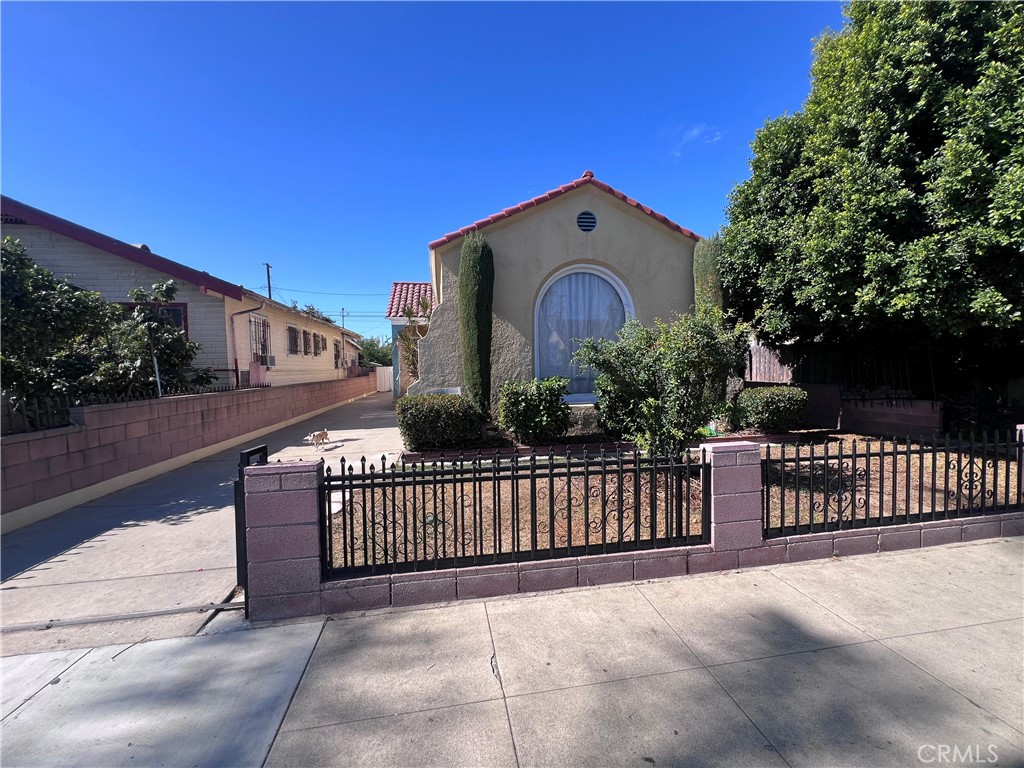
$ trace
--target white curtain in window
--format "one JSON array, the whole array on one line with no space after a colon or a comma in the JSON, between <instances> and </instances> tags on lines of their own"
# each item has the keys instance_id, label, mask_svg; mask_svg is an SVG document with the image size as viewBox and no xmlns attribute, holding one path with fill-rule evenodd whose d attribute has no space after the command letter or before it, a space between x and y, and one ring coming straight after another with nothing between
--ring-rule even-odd
<instances>
[{"instance_id":1,"label":"white curtain in window","mask_svg":"<svg viewBox=\"0 0 1024 768\"><path fill-rule=\"evenodd\" d=\"M581 370L569 361L579 346L573 339L598 338L612 339L625 322L625 309L619 294L611 284L599 275L587 272L579 272L564 276L551 285L542 298L538 313L538 377L562 376L570 379L569 390L570 395L593 393L596 372L591 369Z\"/></svg>"}]
</instances>

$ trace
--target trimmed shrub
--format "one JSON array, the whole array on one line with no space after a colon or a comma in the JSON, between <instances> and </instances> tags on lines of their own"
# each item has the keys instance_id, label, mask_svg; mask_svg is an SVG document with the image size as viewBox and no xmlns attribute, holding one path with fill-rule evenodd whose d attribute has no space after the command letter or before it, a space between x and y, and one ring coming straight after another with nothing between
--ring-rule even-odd
<instances>
[{"instance_id":1,"label":"trimmed shrub","mask_svg":"<svg viewBox=\"0 0 1024 768\"><path fill-rule=\"evenodd\" d=\"M471 401L461 395L447 394L426 394L422 395L406 395L396 402L396 415L399 428L406 448L413 451L463 449L480 441L483 422L482 416Z\"/></svg>"},{"instance_id":2,"label":"trimmed shrub","mask_svg":"<svg viewBox=\"0 0 1024 768\"><path fill-rule=\"evenodd\" d=\"M500 427L513 435L519 442L530 445L551 444L564 437L570 428L572 421L571 407L562 399L568 392L568 378L554 377L526 382L507 382L501 387L498 408Z\"/></svg>"},{"instance_id":3,"label":"trimmed shrub","mask_svg":"<svg viewBox=\"0 0 1024 768\"><path fill-rule=\"evenodd\" d=\"M463 374L466 394L482 414L488 415L490 411L492 316L494 271L493 254L491 248L482 234L477 231L466 235L461 251L458 283L459 303L460 340Z\"/></svg>"},{"instance_id":4,"label":"trimmed shrub","mask_svg":"<svg viewBox=\"0 0 1024 768\"><path fill-rule=\"evenodd\" d=\"M784 431L797 428L802 424L808 401L808 395L806 391L794 386L772 386L745 389L738 395L737 406L741 427L758 429L768 431Z\"/></svg>"}]
</instances>

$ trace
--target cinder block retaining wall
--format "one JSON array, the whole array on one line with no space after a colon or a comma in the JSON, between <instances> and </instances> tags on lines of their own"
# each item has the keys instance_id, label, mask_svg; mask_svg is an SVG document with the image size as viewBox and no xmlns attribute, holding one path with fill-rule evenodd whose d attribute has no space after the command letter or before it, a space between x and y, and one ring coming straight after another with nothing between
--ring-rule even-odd
<instances>
[{"instance_id":1,"label":"cinder block retaining wall","mask_svg":"<svg viewBox=\"0 0 1024 768\"><path fill-rule=\"evenodd\" d=\"M857 400L843 399L842 405L841 428L846 431L877 435L918 437L942 431L943 419L943 403L929 400L905 400L892 402L881 400Z\"/></svg>"},{"instance_id":2,"label":"cinder block retaining wall","mask_svg":"<svg viewBox=\"0 0 1024 768\"><path fill-rule=\"evenodd\" d=\"M207 449L222 450L233 440L376 392L376 382L372 376L346 379L76 408L70 414L76 426L3 437L0 458L0 489L3 495L2 514L6 524L10 514L169 460L182 458L187 464L189 455Z\"/></svg>"},{"instance_id":3,"label":"cinder block retaining wall","mask_svg":"<svg viewBox=\"0 0 1024 768\"><path fill-rule=\"evenodd\" d=\"M941 432L943 427L943 404L937 401L925 400L867 400L843 398L839 385L794 383L808 393L808 405L804 420L805 427L812 428L841 429L845 431L882 436L909 436L914 437ZM768 383L749 382L745 385L749 388L777 385Z\"/></svg>"},{"instance_id":4,"label":"cinder block retaining wall","mask_svg":"<svg viewBox=\"0 0 1024 768\"><path fill-rule=\"evenodd\" d=\"M321 582L320 533L316 492L323 475L323 464L274 464L247 468L245 481L250 617L256 621L417 604L650 579L841 556L891 551L994 537L1024 535L1024 509L995 515L764 539L762 524L760 446L748 441L705 445L711 464L711 544L706 545L368 577Z\"/></svg>"}]
</instances>

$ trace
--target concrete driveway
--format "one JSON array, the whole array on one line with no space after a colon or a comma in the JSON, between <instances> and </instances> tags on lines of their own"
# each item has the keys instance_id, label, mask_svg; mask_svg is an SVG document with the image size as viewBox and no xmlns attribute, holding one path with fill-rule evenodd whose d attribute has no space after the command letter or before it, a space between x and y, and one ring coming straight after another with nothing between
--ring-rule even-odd
<instances>
[{"instance_id":1,"label":"concrete driveway","mask_svg":"<svg viewBox=\"0 0 1024 768\"><path fill-rule=\"evenodd\" d=\"M234 542L233 481L237 474L238 450L229 450L3 536L1 597L3 620L2 655L98 646L196 634L212 616L194 608L228 600L236 585ZM338 471L341 455L396 456L401 449L390 393L380 393L270 434L257 442L267 444L271 460L326 460ZM302 441L308 433L327 427L333 439L321 451ZM30 627L20 631L7 631L12 626Z\"/></svg>"},{"instance_id":2,"label":"concrete driveway","mask_svg":"<svg viewBox=\"0 0 1024 768\"><path fill-rule=\"evenodd\" d=\"M347 615L239 632L4 659L3 762L11 765L463 766L834 766L1023 765L1024 752L1024 539L1015 538L638 583Z\"/></svg>"}]
</instances>

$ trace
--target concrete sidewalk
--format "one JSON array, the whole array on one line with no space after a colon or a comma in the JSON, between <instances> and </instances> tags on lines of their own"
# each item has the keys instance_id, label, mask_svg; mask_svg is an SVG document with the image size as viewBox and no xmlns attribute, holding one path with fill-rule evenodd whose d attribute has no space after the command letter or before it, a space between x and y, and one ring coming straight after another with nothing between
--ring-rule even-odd
<instances>
[{"instance_id":1,"label":"concrete sidewalk","mask_svg":"<svg viewBox=\"0 0 1024 768\"><path fill-rule=\"evenodd\" d=\"M3 764L8 765L92 765L681 766L880 766L950 764L1022 765L1024 754L1024 540L1016 538L631 584L508 597L414 609L378 611L217 635L3 660Z\"/></svg>"},{"instance_id":2,"label":"concrete sidewalk","mask_svg":"<svg viewBox=\"0 0 1024 768\"><path fill-rule=\"evenodd\" d=\"M233 480L237 475L238 449L229 450L2 536L3 583L0 589L4 626L29 625L37 628L2 634L3 655L137 642L142 640L194 635L210 620L210 613L186 610L194 606L220 603L230 596L236 584L233 497ZM255 442L267 444L271 460L329 461L337 472L343 451L371 456L396 455L402 449L389 393L380 393L272 433ZM328 427L333 440L321 451L302 441L306 434ZM124 618L76 625L62 624L93 617ZM141 612L182 611L157 617L128 618Z\"/></svg>"}]
</instances>

